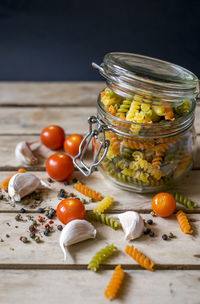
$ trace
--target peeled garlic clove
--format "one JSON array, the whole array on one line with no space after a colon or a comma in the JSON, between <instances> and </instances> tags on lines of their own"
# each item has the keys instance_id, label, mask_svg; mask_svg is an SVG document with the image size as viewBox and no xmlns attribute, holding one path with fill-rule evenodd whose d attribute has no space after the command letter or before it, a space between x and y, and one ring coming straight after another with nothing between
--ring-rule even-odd
<instances>
[{"instance_id":1,"label":"peeled garlic clove","mask_svg":"<svg viewBox=\"0 0 200 304\"><path fill-rule=\"evenodd\" d=\"M18 161L22 164L30 165L34 165L38 163L38 160L33 153L30 147L30 143L23 141L19 143L18 143L15 149L15 155Z\"/></svg>"},{"instance_id":2,"label":"peeled garlic clove","mask_svg":"<svg viewBox=\"0 0 200 304\"><path fill-rule=\"evenodd\" d=\"M116 216L119 220L122 226L123 230L125 234L125 239L127 240L131 240L135 239L139 237L143 234L144 228L144 223L142 217L136 212L132 211L128 211L121 214L119 214Z\"/></svg>"},{"instance_id":3,"label":"peeled garlic clove","mask_svg":"<svg viewBox=\"0 0 200 304\"><path fill-rule=\"evenodd\" d=\"M61 233L59 243L62 250L64 254L64 261L66 261L66 253L65 246L68 246L82 241L88 239L97 237L96 236L96 230L92 224L85 220L72 220L74 221L70 221L64 228Z\"/></svg>"},{"instance_id":4,"label":"peeled garlic clove","mask_svg":"<svg viewBox=\"0 0 200 304\"><path fill-rule=\"evenodd\" d=\"M19 201L25 196L33 192L37 189L38 189L41 183L39 178L34 175L30 173L16 173L10 180L8 186L8 193L10 197L13 201Z\"/></svg>"}]
</instances>

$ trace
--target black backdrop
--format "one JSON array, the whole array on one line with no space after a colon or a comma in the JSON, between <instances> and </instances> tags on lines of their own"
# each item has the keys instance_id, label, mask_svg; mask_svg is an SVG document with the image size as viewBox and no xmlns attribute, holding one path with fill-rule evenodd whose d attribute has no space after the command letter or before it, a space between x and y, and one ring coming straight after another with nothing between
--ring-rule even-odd
<instances>
[{"instance_id":1,"label":"black backdrop","mask_svg":"<svg viewBox=\"0 0 200 304\"><path fill-rule=\"evenodd\" d=\"M112 51L122 51L138 53L149 56L156 57L176 63L190 69L200 77L200 0L185 1L181 0L133 0L129 1L117 0L102 0L96 1L84 0L80 1L54 0L0 0L0 80L50 81L69 80L101 80L97 71L91 68L91 61L100 63L105 53Z\"/></svg>"}]
</instances>

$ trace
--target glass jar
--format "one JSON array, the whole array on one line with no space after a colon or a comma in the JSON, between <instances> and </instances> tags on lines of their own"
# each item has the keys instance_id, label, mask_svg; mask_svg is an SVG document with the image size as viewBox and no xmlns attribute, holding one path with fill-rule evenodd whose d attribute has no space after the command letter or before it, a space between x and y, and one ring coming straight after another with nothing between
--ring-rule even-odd
<instances>
[{"instance_id":1,"label":"glass jar","mask_svg":"<svg viewBox=\"0 0 200 304\"><path fill-rule=\"evenodd\" d=\"M89 117L90 131L85 137L80 148L79 153L74 159L74 163L81 171L86 176L90 175L97 165L100 171L107 178L121 188L137 192L150 192L159 191L173 186L184 177L192 167L193 163L195 143L194 114L198 89L198 78L191 72L179 66L163 61L139 55L124 53L107 53L101 66L93 64L106 79L107 87L99 95L97 105L97 117ZM94 162L89 168L83 161L84 155L91 140L94 148ZM82 152L82 146L86 140L87 144ZM93 130L93 124L97 125Z\"/></svg>"}]
</instances>

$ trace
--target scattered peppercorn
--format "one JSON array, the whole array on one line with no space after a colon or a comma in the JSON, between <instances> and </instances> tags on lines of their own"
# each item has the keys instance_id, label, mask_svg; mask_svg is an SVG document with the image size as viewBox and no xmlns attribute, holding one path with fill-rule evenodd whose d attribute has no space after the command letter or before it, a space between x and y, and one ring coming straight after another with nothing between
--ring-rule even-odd
<instances>
[{"instance_id":1,"label":"scattered peppercorn","mask_svg":"<svg viewBox=\"0 0 200 304\"><path fill-rule=\"evenodd\" d=\"M163 234L162 237L163 240L168 240L168 236L165 234Z\"/></svg>"},{"instance_id":2,"label":"scattered peppercorn","mask_svg":"<svg viewBox=\"0 0 200 304\"><path fill-rule=\"evenodd\" d=\"M34 240L37 242L35 243L40 243L41 241L40 237L38 236L36 236Z\"/></svg>"},{"instance_id":3,"label":"scattered peppercorn","mask_svg":"<svg viewBox=\"0 0 200 304\"><path fill-rule=\"evenodd\" d=\"M152 217L155 217L156 215L154 211L151 211L150 213Z\"/></svg>"},{"instance_id":4,"label":"scattered peppercorn","mask_svg":"<svg viewBox=\"0 0 200 304\"><path fill-rule=\"evenodd\" d=\"M37 227L38 224L36 220L33 220L32 225L36 227Z\"/></svg>"},{"instance_id":5,"label":"scattered peppercorn","mask_svg":"<svg viewBox=\"0 0 200 304\"><path fill-rule=\"evenodd\" d=\"M48 219L52 219L53 217L53 215L52 214L48 214L47 218L48 216Z\"/></svg>"},{"instance_id":6,"label":"scattered peppercorn","mask_svg":"<svg viewBox=\"0 0 200 304\"><path fill-rule=\"evenodd\" d=\"M69 185L69 181L68 180L64 182L64 185L67 186Z\"/></svg>"},{"instance_id":7,"label":"scattered peppercorn","mask_svg":"<svg viewBox=\"0 0 200 304\"><path fill-rule=\"evenodd\" d=\"M25 213L27 211L23 208L21 208L19 212L21 213Z\"/></svg>"},{"instance_id":8,"label":"scattered peppercorn","mask_svg":"<svg viewBox=\"0 0 200 304\"><path fill-rule=\"evenodd\" d=\"M45 218L44 218L40 216L39 215L38 220L40 223L41 223L45 221Z\"/></svg>"},{"instance_id":9,"label":"scattered peppercorn","mask_svg":"<svg viewBox=\"0 0 200 304\"><path fill-rule=\"evenodd\" d=\"M20 238L20 242L21 241L24 243L28 243L28 241L27 237L21 236Z\"/></svg>"},{"instance_id":10,"label":"scattered peppercorn","mask_svg":"<svg viewBox=\"0 0 200 304\"><path fill-rule=\"evenodd\" d=\"M153 222L150 218L148 221L147 219L147 224L152 225L153 223Z\"/></svg>"},{"instance_id":11,"label":"scattered peppercorn","mask_svg":"<svg viewBox=\"0 0 200 304\"><path fill-rule=\"evenodd\" d=\"M75 183L77 183L79 181L75 178L73 178L72 182Z\"/></svg>"},{"instance_id":12,"label":"scattered peppercorn","mask_svg":"<svg viewBox=\"0 0 200 304\"><path fill-rule=\"evenodd\" d=\"M17 214L15 217L15 220L18 221L22 221L22 217L21 214Z\"/></svg>"},{"instance_id":13,"label":"scattered peppercorn","mask_svg":"<svg viewBox=\"0 0 200 304\"><path fill-rule=\"evenodd\" d=\"M170 238L174 238L175 236L171 231L168 236Z\"/></svg>"},{"instance_id":14,"label":"scattered peppercorn","mask_svg":"<svg viewBox=\"0 0 200 304\"><path fill-rule=\"evenodd\" d=\"M40 207L40 208L37 209L37 212L40 213L44 213L44 209Z\"/></svg>"},{"instance_id":15,"label":"scattered peppercorn","mask_svg":"<svg viewBox=\"0 0 200 304\"><path fill-rule=\"evenodd\" d=\"M87 200L83 198L80 199L83 204L87 204Z\"/></svg>"},{"instance_id":16,"label":"scattered peppercorn","mask_svg":"<svg viewBox=\"0 0 200 304\"><path fill-rule=\"evenodd\" d=\"M57 228L59 231L62 231L63 229L62 225L58 225Z\"/></svg>"},{"instance_id":17,"label":"scattered peppercorn","mask_svg":"<svg viewBox=\"0 0 200 304\"><path fill-rule=\"evenodd\" d=\"M149 235L150 237L154 237L155 235L153 231L150 231Z\"/></svg>"},{"instance_id":18,"label":"scattered peppercorn","mask_svg":"<svg viewBox=\"0 0 200 304\"><path fill-rule=\"evenodd\" d=\"M59 195L61 198L65 198L66 197L66 193L64 189L60 189L59 194Z\"/></svg>"},{"instance_id":19,"label":"scattered peppercorn","mask_svg":"<svg viewBox=\"0 0 200 304\"><path fill-rule=\"evenodd\" d=\"M90 197L89 200L89 202L94 202L94 199Z\"/></svg>"},{"instance_id":20,"label":"scattered peppercorn","mask_svg":"<svg viewBox=\"0 0 200 304\"><path fill-rule=\"evenodd\" d=\"M31 225L30 227L29 225L29 231L31 232L35 232L35 225Z\"/></svg>"},{"instance_id":21,"label":"scattered peppercorn","mask_svg":"<svg viewBox=\"0 0 200 304\"><path fill-rule=\"evenodd\" d=\"M51 220L50 219L49 224L53 224L55 222Z\"/></svg>"},{"instance_id":22,"label":"scattered peppercorn","mask_svg":"<svg viewBox=\"0 0 200 304\"><path fill-rule=\"evenodd\" d=\"M151 231L152 230L148 228L144 230L144 234L146 235L150 233Z\"/></svg>"},{"instance_id":23,"label":"scattered peppercorn","mask_svg":"<svg viewBox=\"0 0 200 304\"><path fill-rule=\"evenodd\" d=\"M30 238L34 239L35 237L35 233L31 232L30 234Z\"/></svg>"},{"instance_id":24,"label":"scattered peppercorn","mask_svg":"<svg viewBox=\"0 0 200 304\"><path fill-rule=\"evenodd\" d=\"M3 194L0 194L0 200L3 200L4 197Z\"/></svg>"},{"instance_id":25,"label":"scattered peppercorn","mask_svg":"<svg viewBox=\"0 0 200 304\"><path fill-rule=\"evenodd\" d=\"M7 234L6 233L6 237L9 238L11 236Z\"/></svg>"},{"instance_id":26,"label":"scattered peppercorn","mask_svg":"<svg viewBox=\"0 0 200 304\"><path fill-rule=\"evenodd\" d=\"M77 196L73 193L70 193L69 196L70 197L74 197Z\"/></svg>"},{"instance_id":27,"label":"scattered peppercorn","mask_svg":"<svg viewBox=\"0 0 200 304\"><path fill-rule=\"evenodd\" d=\"M50 231L48 228L46 228L43 233L44 233L45 236L48 236Z\"/></svg>"},{"instance_id":28,"label":"scattered peppercorn","mask_svg":"<svg viewBox=\"0 0 200 304\"><path fill-rule=\"evenodd\" d=\"M46 180L50 183L54 182L53 181L50 177Z\"/></svg>"}]
</instances>

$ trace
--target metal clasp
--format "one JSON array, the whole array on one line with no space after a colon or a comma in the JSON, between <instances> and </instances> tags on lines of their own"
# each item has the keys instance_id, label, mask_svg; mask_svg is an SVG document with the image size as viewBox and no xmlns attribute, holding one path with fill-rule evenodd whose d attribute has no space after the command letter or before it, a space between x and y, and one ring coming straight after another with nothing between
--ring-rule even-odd
<instances>
[{"instance_id":1,"label":"metal clasp","mask_svg":"<svg viewBox=\"0 0 200 304\"><path fill-rule=\"evenodd\" d=\"M89 127L89 131L85 136L82 141L79 147L79 153L73 158L73 162L76 167L86 176L90 176L91 174L98 165L101 164L107 153L108 149L110 143L109 140L105 139L105 130L108 129L106 125L100 120L96 117L91 115L88 119ZM98 150L96 153L95 158L91 166L87 166L84 162L83 159L86 151L93 137L97 138L100 132L101 133L103 134L103 139L100 143ZM104 149L103 153L100 159L98 160L99 155L102 149ZM97 128L93 130L93 124L97 124ZM82 167L78 164L78 160L79 160ZM84 145L85 141L86 142L85 147ZM84 146L83 151L82 149L83 145Z\"/></svg>"}]
</instances>

